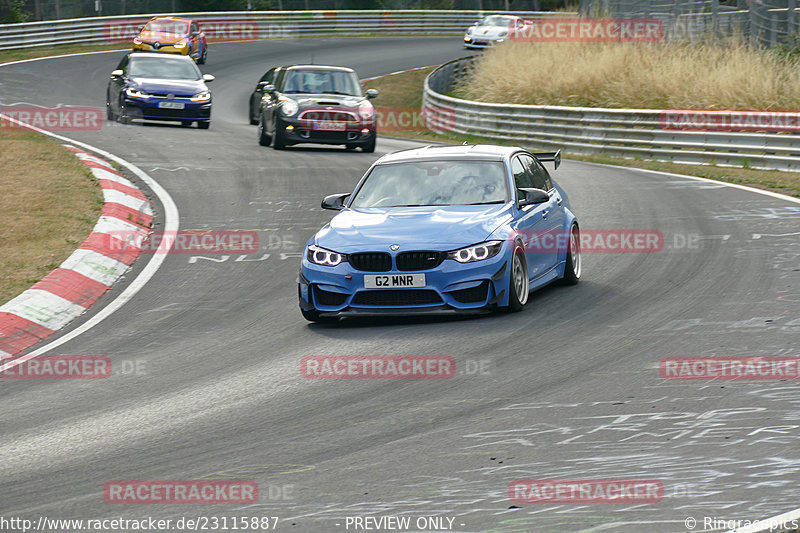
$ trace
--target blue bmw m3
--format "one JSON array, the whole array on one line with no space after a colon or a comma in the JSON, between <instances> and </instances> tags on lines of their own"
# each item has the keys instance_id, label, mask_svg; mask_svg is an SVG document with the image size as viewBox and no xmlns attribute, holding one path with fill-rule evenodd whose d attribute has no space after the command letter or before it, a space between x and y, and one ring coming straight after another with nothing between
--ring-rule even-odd
<instances>
[{"instance_id":1,"label":"blue bmw m3","mask_svg":"<svg viewBox=\"0 0 800 533\"><path fill-rule=\"evenodd\" d=\"M560 163L560 152L535 154L520 148L486 145L423 147L385 155L373 164L352 192L327 196L321 207L341 211L307 242L298 279L300 311L310 321L334 320L342 316L415 314L483 311L503 307L517 312L523 308L531 291L559 279L568 285L577 283L581 274L580 234L577 217L572 213L566 193L552 179L541 162Z\"/></svg>"}]
</instances>

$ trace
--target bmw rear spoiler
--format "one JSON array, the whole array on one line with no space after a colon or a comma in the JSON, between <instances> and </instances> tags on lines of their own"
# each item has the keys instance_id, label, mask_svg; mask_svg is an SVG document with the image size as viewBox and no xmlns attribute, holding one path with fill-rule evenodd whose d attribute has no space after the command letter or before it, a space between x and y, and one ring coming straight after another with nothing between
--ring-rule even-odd
<instances>
[{"instance_id":1,"label":"bmw rear spoiler","mask_svg":"<svg viewBox=\"0 0 800 533\"><path fill-rule=\"evenodd\" d=\"M558 151L554 152L532 153L539 161L543 162L547 162L551 161L554 162L554 169L557 169L559 167L561 160L561 150L559 149Z\"/></svg>"}]
</instances>

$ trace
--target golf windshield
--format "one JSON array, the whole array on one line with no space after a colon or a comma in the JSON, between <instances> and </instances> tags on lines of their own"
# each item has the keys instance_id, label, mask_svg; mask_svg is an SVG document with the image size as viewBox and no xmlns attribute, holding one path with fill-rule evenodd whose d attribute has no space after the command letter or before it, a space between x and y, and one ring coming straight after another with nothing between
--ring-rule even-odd
<instances>
[{"instance_id":1,"label":"golf windshield","mask_svg":"<svg viewBox=\"0 0 800 533\"><path fill-rule=\"evenodd\" d=\"M128 75L134 77L187 80L199 80L201 77L200 72L191 60L187 61L179 59L174 59L167 57L138 57L131 58Z\"/></svg>"},{"instance_id":2,"label":"golf windshield","mask_svg":"<svg viewBox=\"0 0 800 533\"><path fill-rule=\"evenodd\" d=\"M498 161L429 161L425 162L411 162L379 165L374 168L356 194L349 207L358 208L495 204L509 201L508 181L503 163Z\"/></svg>"}]
</instances>

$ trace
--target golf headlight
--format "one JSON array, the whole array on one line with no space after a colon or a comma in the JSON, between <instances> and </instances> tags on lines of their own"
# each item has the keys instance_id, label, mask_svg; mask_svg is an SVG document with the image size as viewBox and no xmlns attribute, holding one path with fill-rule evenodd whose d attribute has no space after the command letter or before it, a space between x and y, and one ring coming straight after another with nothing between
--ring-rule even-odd
<instances>
[{"instance_id":1,"label":"golf headlight","mask_svg":"<svg viewBox=\"0 0 800 533\"><path fill-rule=\"evenodd\" d=\"M185 42L178 42L173 45L174 47L179 49L183 48L187 46L187 43Z\"/></svg>"},{"instance_id":2,"label":"golf headlight","mask_svg":"<svg viewBox=\"0 0 800 533\"><path fill-rule=\"evenodd\" d=\"M206 101L210 100L212 94L208 91L203 91L191 97L191 101L197 102Z\"/></svg>"},{"instance_id":3,"label":"golf headlight","mask_svg":"<svg viewBox=\"0 0 800 533\"><path fill-rule=\"evenodd\" d=\"M359 114L363 119L367 120L371 119L374 115L374 108L372 104L368 101L362 101L358 107Z\"/></svg>"},{"instance_id":4,"label":"golf headlight","mask_svg":"<svg viewBox=\"0 0 800 533\"><path fill-rule=\"evenodd\" d=\"M128 88L127 90L126 88L125 94L130 97L137 98L147 98L151 95L139 89L132 88Z\"/></svg>"},{"instance_id":5,"label":"golf headlight","mask_svg":"<svg viewBox=\"0 0 800 533\"><path fill-rule=\"evenodd\" d=\"M455 260L461 263L469 263L484 260L493 257L499 253L503 245L503 241L488 241L483 243L448 252L446 258Z\"/></svg>"},{"instance_id":6,"label":"golf headlight","mask_svg":"<svg viewBox=\"0 0 800 533\"><path fill-rule=\"evenodd\" d=\"M346 260L346 256L314 245L308 246L307 255L307 259L311 262L315 264L334 267Z\"/></svg>"},{"instance_id":7,"label":"golf headlight","mask_svg":"<svg viewBox=\"0 0 800 533\"><path fill-rule=\"evenodd\" d=\"M281 107L281 112L286 116L291 116L298 112L298 105L295 101L290 99L285 99L287 100L283 100Z\"/></svg>"}]
</instances>

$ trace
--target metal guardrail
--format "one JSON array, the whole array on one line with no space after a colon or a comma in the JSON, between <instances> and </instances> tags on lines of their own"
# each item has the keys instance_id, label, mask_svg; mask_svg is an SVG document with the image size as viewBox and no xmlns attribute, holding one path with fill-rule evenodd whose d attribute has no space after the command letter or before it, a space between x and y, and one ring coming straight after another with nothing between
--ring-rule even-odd
<instances>
[{"instance_id":1,"label":"metal guardrail","mask_svg":"<svg viewBox=\"0 0 800 533\"><path fill-rule=\"evenodd\" d=\"M443 94L452 90L458 78L468 74L473 58L462 58L441 65L425 79L423 105L432 121L428 126L435 130L442 130L494 139L521 141L545 148L563 148L568 152L580 154L599 154L691 164L708 164L789 171L800 171L800 133L725 132L721 131L676 131L662 129L662 110L646 110L545 106L484 103L456 98Z\"/></svg>"},{"instance_id":2,"label":"metal guardrail","mask_svg":"<svg viewBox=\"0 0 800 533\"><path fill-rule=\"evenodd\" d=\"M460 34L487 13L480 11L427 10L402 10L388 11L366 10L336 11L259 11L186 13L176 15L197 19L202 27L204 22L212 26L217 25L222 29L203 29L215 33L211 40L231 40L238 41L274 38L297 38L310 36L421 34ZM139 26L157 14L98 17L0 25L0 50L54 46L64 44L97 44L118 42L127 46L138 32ZM577 13L531 12L514 13L524 17L554 17L577 16Z\"/></svg>"}]
</instances>

